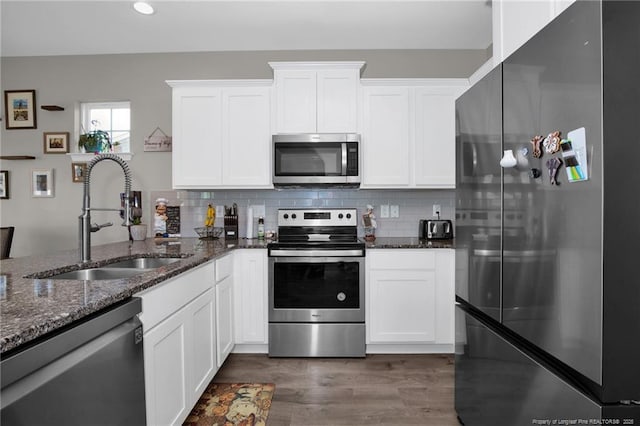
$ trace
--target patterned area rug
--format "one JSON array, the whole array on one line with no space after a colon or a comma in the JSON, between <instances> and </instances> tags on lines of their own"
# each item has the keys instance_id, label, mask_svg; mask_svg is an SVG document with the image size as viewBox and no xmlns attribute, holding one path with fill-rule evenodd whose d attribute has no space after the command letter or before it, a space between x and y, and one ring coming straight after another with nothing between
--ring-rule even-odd
<instances>
[{"instance_id":1,"label":"patterned area rug","mask_svg":"<svg viewBox=\"0 0 640 426\"><path fill-rule=\"evenodd\" d=\"M264 426L266 422L275 386L274 384L243 384L211 383L207 388L185 421L183 426L229 426L233 425L248 426Z\"/></svg>"}]
</instances>

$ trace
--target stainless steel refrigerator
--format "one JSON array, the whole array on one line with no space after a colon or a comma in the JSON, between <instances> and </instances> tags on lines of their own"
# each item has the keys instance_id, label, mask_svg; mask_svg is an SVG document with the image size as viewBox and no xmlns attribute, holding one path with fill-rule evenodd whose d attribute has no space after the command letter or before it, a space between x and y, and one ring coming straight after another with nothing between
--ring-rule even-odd
<instances>
[{"instance_id":1,"label":"stainless steel refrigerator","mask_svg":"<svg viewBox=\"0 0 640 426\"><path fill-rule=\"evenodd\" d=\"M455 405L460 421L467 425L592 424L640 424L640 281L638 277L640 229L640 1L577 1L459 98L456 104L457 123L456 280L456 354ZM505 151L513 153L515 167L500 167Z\"/></svg>"}]
</instances>

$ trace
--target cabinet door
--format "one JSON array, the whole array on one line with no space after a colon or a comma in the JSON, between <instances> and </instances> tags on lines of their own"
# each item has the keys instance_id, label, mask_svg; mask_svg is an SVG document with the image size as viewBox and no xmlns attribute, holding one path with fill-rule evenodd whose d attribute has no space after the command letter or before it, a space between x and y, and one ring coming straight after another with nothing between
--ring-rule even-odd
<instances>
[{"instance_id":1,"label":"cabinet door","mask_svg":"<svg viewBox=\"0 0 640 426\"><path fill-rule=\"evenodd\" d=\"M271 148L270 87L236 87L223 89L222 106L223 140L223 174L222 183L226 186L257 187L271 187Z\"/></svg>"},{"instance_id":2,"label":"cabinet door","mask_svg":"<svg viewBox=\"0 0 640 426\"><path fill-rule=\"evenodd\" d=\"M316 71L310 70L277 70L275 74L276 100L276 133L291 133L312 132L316 132L316 104L317 100L316 89Z\"/></svg>"},{"instance_id":3,"label":"cabinet door","mask_svg":"<svg viewBox=\"0 0 640 426\"><path fill-rule=\"evenodd\" d=\"M370 306L368 330L370 343L410 342L434 342L436 337L436 292L435 271L403 270L375 270L370 272Z\"/></svg>"},{"instance_id":4,"label":"cabinet door","mask_svg":"<svg viewBox=\"0 0 640 426\"><path fill-rule=\"evenodd\" d=\"M410 166L409 101L409 89L405 87L363 87L363 105L364 113L362 143L363 159L363 187L405 187L409 185L411 170Z\"/></svg>"},{"instance_id":5,"label":"cabinet door","mask_svg":"<svg viewBox=\"0 0 640 426\"><path fill-rule=\"evenodd\" d=\"M359 70L350 69L348 70L319 70L317 73L317 132L324 133L357 132L357 106L359 75Z\"/></svg>"},{"instance_id":6,"label":"cabinet door","mask_svg":"<svg viewBox=\"0 0 640 426\"><path fill-rule=\"evenodd\" d=\"M222 184L222 159L220 155L222 151L222 136L221 91L216 88L208 88L182 87L173 89L173 114L172 121L173 131L172 168L173 188L185 188L208 187Z\"/></svg>"},{"instance_id":7,"label":"cabinet door","mask_svg":"<svg viewBox=\"0 0 640 426\"><path fill-rule=\"evenodd\" d=\"M455 188L455 99L454 88L431 87L429 88L416 88L415 95L415 184L420 187L445 188Z\"/></svg>"},{"instance_id":8,"label":"cabinet door","mask_svg":"<svg viewBox=\"0 0 640 426\"><path fill-rule=\"evenodd\" d=\"M228 355L232 350L234 345L233 324L233 306L234 302L233 295L233 280L230 275L220 282L216 284L216 295L217 341L217 354L218 368L222 365Z\"/></svg>"},{"instance_id":9,"label":"cabinet door","mask_svg":"<svg viewBox=\"0 0 640 426\"><path fill-rule=\"evenodd\" d=\"M245 249L234 252L235 310L234 314L235 322L235 343L260 344L268 344L268 322L267 275L267 255L266 250L252 249Z\"/></svg>"},{"instance_id":10,"label":"cabinet door","mask_svg":"<svg viewBox=\"0 0 640 426\"><path fill-rule=\"evenodd\" d=\"M146 395L147 423L151 425L164 425L181 424L182 420L188 415L191 405L187 397L187 388L188 352L186 344L188 333L186 329L184 311L179 311L171 316L148 332L144 334L145 386Z\"/></svg>"},{"instance_id":11,"label":"cabinet door","mask_svg":"<svg viewBox=\"0 0 640 426\"><path fill-rule=\"evenodd\" d=\"M191 375L189 395L190 406L193 406L214 376L217 371L218 364L216 362L216 326L215 293L213 289L210 289L186 306L186 313L189 323L189 329L188 341L190 344L190 369Z\"/></svg>"},{"instance_id":12,"label":"cabinet door","mask_svg":"<svg viewBox=\"0 0 640 426\"><path fill-rule=\"evenodd\" d=\"M454 344L455 332L455 278L456 272L455 251L452 249L438 249L436 255L436 314L437 318L436 337L436 343L441 344Z\"/></svg>"}]
</instances>

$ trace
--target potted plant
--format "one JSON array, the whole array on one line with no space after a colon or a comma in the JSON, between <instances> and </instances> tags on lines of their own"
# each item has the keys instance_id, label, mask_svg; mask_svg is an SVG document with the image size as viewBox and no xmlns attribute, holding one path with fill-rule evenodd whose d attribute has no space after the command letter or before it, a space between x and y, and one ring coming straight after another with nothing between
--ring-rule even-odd
<instances>
[{"instance_id":1,"label":"potted plant","mask_svg":"<svg viewBox=\"0 0 640 426\"><path fill-rule=\"evenodd\" d=\"M79 136L78 145L80 149L87 153L97 152L98 153L111 151L111 142L108 133L102 130L98 129L99 123L97 120L92 120L92 125L94 129Z\"/></svg>"},{"instance_id":2,"label":"potted plant","mask_svg":"<svg viewBox=\"0 0 640 426\"><path fill-rule=\"evenodd\" d=\"M142 223L140 217L136 216L133 219L133 224L129 227L131 238L136 241L141 241L146 239L147 233L147 225Z\"/></svg>"}]
</instances>

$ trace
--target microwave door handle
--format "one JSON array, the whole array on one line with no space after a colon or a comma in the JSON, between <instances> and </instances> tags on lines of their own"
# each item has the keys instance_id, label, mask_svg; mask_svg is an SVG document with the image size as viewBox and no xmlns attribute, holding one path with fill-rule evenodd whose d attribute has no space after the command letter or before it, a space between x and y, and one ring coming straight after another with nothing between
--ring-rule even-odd
<instances>
[{"instance_id":1,"label":"microwave door handle","mask_svg":"<svg viewBox=\"0 0 640 426\"><path fill-rule=\"evenodd\" d=\"M341 144L342 164L341 162L342 167L342 171L341 175L343 176L347 176L347 143L343 143Z\"/></svg>"}]
</instances>

